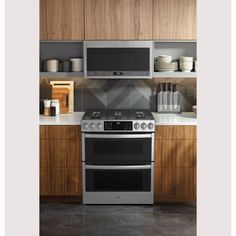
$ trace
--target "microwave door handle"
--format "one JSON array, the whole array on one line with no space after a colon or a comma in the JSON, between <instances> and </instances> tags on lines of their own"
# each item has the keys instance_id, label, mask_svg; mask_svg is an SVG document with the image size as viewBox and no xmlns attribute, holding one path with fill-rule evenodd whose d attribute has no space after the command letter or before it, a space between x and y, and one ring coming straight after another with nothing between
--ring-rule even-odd
<instances>
[{"instance_id":1,"label":"microwave door handle","mask_svg":"<svg viewBox=\"0 0 236 236\"><path fill-rule=\"evenodd\" d=\"M151 165L139 165L133 166L135 165L129 166L130 165L124 166L110 166L94 165L85 165L85 169L89 169L106 170L129 170L146 169L151 169Z\"/></svg>"}]
</instances>

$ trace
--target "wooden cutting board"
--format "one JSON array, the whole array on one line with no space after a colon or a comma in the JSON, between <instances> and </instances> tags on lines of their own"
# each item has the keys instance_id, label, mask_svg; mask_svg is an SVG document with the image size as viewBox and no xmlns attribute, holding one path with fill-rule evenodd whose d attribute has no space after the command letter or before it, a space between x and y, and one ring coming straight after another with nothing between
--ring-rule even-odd
<instances>
[{"instance_id":1,"label":"wooden cutting board","mask_svg":"<svg viewBox=\"0 0 236 236\"><path fill-rule=\"evenodd\" d=\"M69 112L69 89L67 88L59 88L53 87L52 90L52 99L58 99L60 104L60 114L64 114Z\"/></svg>"},{"instance_id":2,"label":"wooden cutting board","mask_svg":"<svg viewBox=\"0 0 236 236\"><path fill-rule=\"evenodd\" d=\"M74 110L74 81L50 81L50 83L54 89L54 87L57 88L65 88L69 89L69 113L72 113Z\"/></svg>"}]
</instances>

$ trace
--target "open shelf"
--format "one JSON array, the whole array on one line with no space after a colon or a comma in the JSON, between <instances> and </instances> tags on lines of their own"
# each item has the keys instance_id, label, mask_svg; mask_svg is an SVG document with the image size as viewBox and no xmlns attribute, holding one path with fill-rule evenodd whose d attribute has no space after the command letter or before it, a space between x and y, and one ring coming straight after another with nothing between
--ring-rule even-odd
<instances>
[{"instance_id":1,"label":"open shelf","mask_svg":"<svg viewBox=\"0 0 236 236\"><path fill-rule=\"evenodd\" d=\"M73 78L77 77L82 78L84 76L83 72L40 72L40 77L42 78L46 77L44 78L66 78L64 77Z\"/></svg>"},{"instance_id":2,"label":"open shelf","mask_svg":"<svg viewBox=\"0 0 236 236\"><path fill-rule=\"evenodd\" d=\"M195 72L184 72L177 71L173 72L153 72L153 77L156 78L166 78L164 77L169 78L173 77L186 78L195 78L197 77L197 73Z\"/></svg>"}]
</instances>

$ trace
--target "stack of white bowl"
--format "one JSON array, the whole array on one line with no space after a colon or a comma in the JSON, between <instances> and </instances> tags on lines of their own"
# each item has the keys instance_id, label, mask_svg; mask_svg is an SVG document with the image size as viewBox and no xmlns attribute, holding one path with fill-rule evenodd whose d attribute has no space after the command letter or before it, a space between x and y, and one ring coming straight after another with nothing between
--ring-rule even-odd
<instances>
[{"instance_id":1,"label":"stack of white bowl","mask_svg":"<svg viewBox=\"0 0 236 236\"><path fill-rule=\"evenodd\" d=\"M155 61L155 66L154 64L155 70L155 71L166 72L172 72L176 70L177 70L178 64L177 66L177 62L172 62L172 56L164 55L159 55L157 59L157 61Z\"/></svg>"},{"instance_id":2,"label":"stack of white bowl","mask_svg":"<svg viewBox=\"0 0 236 236\"><path fill-rule=\"evenodd\" d=\"M180 57L180 70L183 72L191 72L191 71L193 68L193 57Z\"/></svg>"}]
</instances>

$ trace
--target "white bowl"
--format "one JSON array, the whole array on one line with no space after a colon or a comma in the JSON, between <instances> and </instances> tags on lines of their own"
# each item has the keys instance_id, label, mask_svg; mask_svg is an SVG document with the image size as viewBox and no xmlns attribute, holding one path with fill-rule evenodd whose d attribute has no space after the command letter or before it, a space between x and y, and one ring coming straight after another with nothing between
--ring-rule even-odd
<instances>
[{"instance_id":1,"label":"white bowl","mask_svg":"<svg viewBox=\"0 0 236 236\"><path fill-rule=\"evenodd\" d=\"M188 62L184 62L182 61L178 64L183 65L192 65L194 63L192 61Z\"/></svg>"},{"instance_id":2,"label":"white bowl","mask_svg":"<svg viewBox=\"0 0 236 236\"><path fill-rule=\"evenodd\" d=\"M193 63L188 63L190 64L184 63L185 64L180 63L180 67L193 67Z\"/></svg>"},{"instance_id":3,"label":"white bowl","mask_svg":"<svg viewBox=\"0 0 236 236\"><path fill-rule=\"evenodd\" d=\"M157 57L162 58L171 57L173 56L167 55L160 55Z\"/></svg>"},{"instance_id":4,"label":"white bowl","mask_svg":"<svg viewBox=\"0 0 236 236\"><path fill-rule=\"evenodd\" d=\"M180 68L181 71L190 71L194 68Z\"/></svg>"},{"instance_id":5,"label":"white bowl","mask_svg":"<svg viewBox=\"0 0 236 236\"><path fill-rule=\"evenodd\" d=\"M193 65L180 65L180 68L186 69L190 69L193 68Z\"/></svg>"},{"instance_id":6,"label":"white bowl","mask_svg":"<svg viewBox=\"0 0 236 236\"><path fill-rule=\"evenodd\" d=\"M179 69L183 72L187 72L187 73L191 72L191 70L183 69Z\"/></svg>"},{"instance_id":7,"label":"white bowl","mask_svg":"<svg viewBox=\"0 0 236 236\"><path fill-rule=\"evenodd\" d=\"M158 60L157 58L158 62L171 63L172 59L172 56L165 55L162 55L158 56Z\"/></svg>"},{"instance_id":8,"label":"white bowl","mask_svg":"<svg viewBox=\"0 0 236 236\"><path fill-rule=\"evenodd\" d=\"M193 62L193 57L180 57L180 62Z\"/></svg>"}]
</instances>

